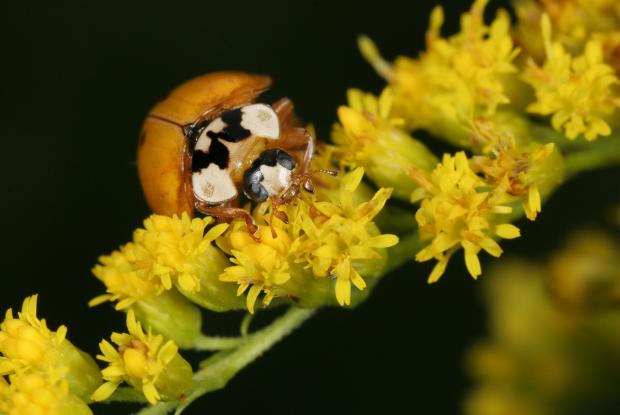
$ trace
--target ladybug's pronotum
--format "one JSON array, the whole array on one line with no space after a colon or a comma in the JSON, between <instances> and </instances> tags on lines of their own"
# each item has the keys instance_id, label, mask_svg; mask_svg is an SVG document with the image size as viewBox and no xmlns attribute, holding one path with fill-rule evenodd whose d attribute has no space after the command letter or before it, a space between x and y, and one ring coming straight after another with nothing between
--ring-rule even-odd
<instances>
[{"instance_id":1,"label":"ladybug's pronotum","mask_svg":"<svg viewBox=\"0 0 620 415\"><path fill-rule=\"evenodd\" d=\"M309 167L314 149L314 139L297 121L294 115L292 102L284 97L272 105L255 102L257 96L269 88L271 81L269 77L237 72L217 72L198 77L181 85L150 111L143 125L138 148L138 166L140 179L148 204L155 213L169 215L187 212L192 216L195 210L227 221L239 217L244 218L252 235L257 229L249 212L239 207L240 191L251 201L260 202L270 199L274 202L273 215L286 222L286 215L276 209L278 205L289 202L297 196L302 187L311 193L313 189Z\"/></svg>"}]
</instances>

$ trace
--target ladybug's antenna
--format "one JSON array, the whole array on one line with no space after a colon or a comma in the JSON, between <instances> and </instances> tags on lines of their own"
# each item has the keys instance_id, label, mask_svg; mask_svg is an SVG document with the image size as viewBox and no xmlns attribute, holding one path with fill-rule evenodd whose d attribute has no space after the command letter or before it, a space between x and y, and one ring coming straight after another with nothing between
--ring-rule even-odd
<instances>
[{"instance_id":1,"label":"ladybug's antenna","mask_svg":"<svg viewBox=\"0 0 620 415\"><path fill-rule=\"evenodd\" d=\"M183 129L185 129L186 126L178 123L169 119L156 115L152 114L148 114L148 117L160 120L177 126Z\"/></svg>"},{"instance_id":2,"label":"ladybug's antenna","mask_svg":"<svg viewBox=\"0 0 620 415\"><path fill-rule=\"evenodd\" d=\"M313 171L316 171L314 172L326 174L331 176L334 177L338 176L339 172L334 170L328 169L318 169Z\"/></svg>"},{"instance_id":3,"label":"ladybug's antenna","mask_svg":"<svg viewBox=\"0 0 620 415\"><path fill-rule=\"evenodd\" d=\"M326 174L330 176L334 177L338 176L338 172L336 170L324 169L317 169L312 171L314 172L312 173L321 173Z\"/></svg>"}]
</instances>

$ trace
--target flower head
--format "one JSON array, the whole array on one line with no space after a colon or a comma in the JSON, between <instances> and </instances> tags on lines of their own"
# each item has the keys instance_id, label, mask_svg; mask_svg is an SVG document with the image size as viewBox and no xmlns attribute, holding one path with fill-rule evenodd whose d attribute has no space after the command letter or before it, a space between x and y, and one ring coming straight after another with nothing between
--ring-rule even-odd
<instances>
[{"instance_id":1,"label":"flower head","mask_svg":"<svg viewBox=\"0 0 620 415\"><path fill-rule=\"evenodd\" d=\"M0 374L4 374L23 366L29 367L44 368L55 364L59 356L55 353L65 339L67 331L66 326L60 326L56 332L50 330L47 326L46 321L37 318L37 296L35 295L24 300L21 312L15 317L11 309L7 310L4 321L0 325L0 370Z\"/></svg>"},{"instance_id":2,"label":"flower head","mask_svg":"<svg viewBox=\"0 0 620 415\"><path fill-rule=\"evenodd\" d=\"M394 91L394 114L403 118L408 129L424 128L458 145L467 145L467 130L477 113L494 114L498 106L509 102L504 84L509 77L518 71L512 63L519 51L513 44L510 34L510 19L507 12L501 10L489 26L484 23L483 14L488 0L475 0L468 14L462 15L460 32L448 38L441 37L440 32L444 19L442 7L436 7L431 15L430 26L426 36L427 50L417 59L398 57L391 68L383 61L372 44L366 38L361 42L362 52L373 65L380 68Z\"/></svg>"},{"instance_id":3,"label":"flower head","mask_svg":"<svg viewBox=\"0 0 620 415\"><path fill-rule=\"evenodd\" d=\"M398 237L390 234L381 234L372 221L381 210L390 196L391 189L380 189L370 200L359 203L354 199L355 192L361 182L365 170L360 167L343 176L336 192L323 192L324 199L314 200L311 204L301 201L298 205L289 207L289 217L295 217L302 232L291 248L296 262L306 267L311 267L316 278L332 277L336 280L335 289L336 299L340 305L348 305L351 301L351 285L362 291L366 286L362 274L374 274L371 270L378 262L384 263L384 253L380 250L398 244Z\"/></svg>"},{"instance_id":4,"label":"flower head","mask_svg":"<svg viewBox=\"0 0 620 415\"><path fill-rule=\"evenodd\" d=\"M107 293L91 300L91 306L107 301L117 301L116 308L120 310L132 306L137 302L151 301L167 292L177 290L193 302L214 311L224 311L240 307L234 291L218 280L218 276L224 268L230 265L227 258L211 243L226 230L228 224L220 224L213 226L214 219L210 217L190 219L185 212L181 217L173 216L152 215L144 221L144 227L134 231L133 240L108 256L102 256L93 270L94 275L106 285Z\"/></svg>"},{"instance_id":5,"label":"flower head","mask_svg":"<svg viewBox=\"0 0 620 415\"><path fill-rule=\"evenodd\" d=\"M554 38L571 53L580 53L589 39L595 35L610 32L620 27L620 4L615 0L516 0L514 6L518 23L516 27L515 34L518 41L525 48L529 55L541 62L544 58L545 52L539 36L541 16L546 13L552 21Z\"/></svg>"},{"instance_id":6,"label":"flower head","mask_svg":"<svg viewBox=\"0 0 620 415\"><path fill-rule=\"evenodd\" d=\"M160 278L164 288L170 289L174 282L183 290L191 292L196 292L201 290L200 277L203 272L201 257L210 249L215 249L211 243L226 230L228 224L218 224L205 233L205 229L215 221L212 217L190 219L184 212L181 217L173 216L152 215L144 221L144 228L135 230L134 241L143 247L154 259L155 263L152 272Z\"/></svg>"},{"instance_id":7,"label":"flower head","mask_svg":"<svg viewBox=\"0 0 620 415\"><path fill-rule=\"evenodd\" d=\"M408 199L411 193L417 186L410 178L408 172L414 168L431 170L438 160L424 145L407 134L402 128L403 120L392 116L391 109L393 97L392 91L388 86L378 98L370 94L354 89L348 90L348 106L341 106L337 112L341 123L334 126L332 136L336 146L336 155L342 165L350 168L363 167L368 176L379 186L394 188L395 194L404 199Z\"/></svg>"},{"instance_id":8,"label":"flower head","mask_svg":"<svg viewBox=\"0 0 620 415\"><path fill-rule=\"evenodd\" d=\"M113 333L111 337L113 345L105 340L101 340L100 347L102 354L96 357L109 365L100 372L106 382L94 392L92 399L98 401L107 399L117 388L121 383L126 382L142 393L152 405L163 399L178 399L191 383L192 370L189 364L178 353L178 346L171 340L165 341L162 335L154 335L151 331L145 332L135 318L134 312L130 310L127 315L127 321L128 333Z\"/></svg>"},{"instance_id":9,"label":"flower head","mask_svg":"<svg viewBox=\"0 0 620 415\"><path fill-rule=\"evenodd\" d=\"M465 263L470 274L475 278L482 273L478 253L483 250L496 257L501 256L502 250L494 239L496 236L504 238L515 238L519 236L519 230L513 225L506 223L499 223L498 215L510 213L512 209L504 204L503 194L490 191L490 186L470 168L469 161L463 151L453 155L445 154L442 161L430 175L417 173L416 178L422 186L419 192L414 193L413 200L423 200L415 216L419 226L421 239L430 239L431 243L417 253L416 260L423 262L435 258L438 262L429 276L429 282L436 282L443 273L450 258L460 246L465 250Z\"/></svg>"},{"instance_id":10,"label":"flower head","mask_svg":"<svg viewBox=\"0 0 620 415\"><path fill-rule=\"evenodd\" d=\"M8 415L93 415L86 403L70 393L68 384L66 380L49 380L40 374L32 372L19 372L6 377L0 376L0 413Z\"/></svg>"},{"instance_id":11,"label":"flower head","mask_svg":"<svg viewBox=\"0 0 620 415\"><path fill-rule=\"evenodd\" d=\"M551 115L551 123L554 129L564 132L567 138L573 139L582 134L588 140L593 140L600 136L611 135L611 129L604 117L613 113L620 105L620 97L614 89L620 82L614 72L613 68L603 61L603 50L600 41L592 40L587 43L583 54L575 58L569 54L559 42L551 41L551 25L548 15L543 15L541 24L546 56L543 66L539 66L531 59L522 77L535 89L536 101L528 106L528 111L543 115Z\"/></svg>"},{"instance_id":12,"label":"flower head","mask_svg":"<svg viewBox=\"0 0 620 415\"><path fill-rule=\"evenodd\" d=\"M48 328L45 320L37 318L37 295L24 299L21 312L15 317L11 309L6 312L5 319L0 325L0 375L26 371L39 373L46 378L53 378L66 381L72 393L86 400L90 394L100 383L99 371L93 359L77 348L66 339L67 330L66 326L60 326L57 331L53 331Z\"/></svg>"},{"instance_id":13,"label":"flower head","mask_svg":"<svg viewBox=\"0 0 620 415\"><path fill-rule=\"evenodd\" d=\"M260 227L256 235L260 238L260 242L250 237L244 221L235 221L230 229L218 242L219 246L232 256L231 261L234 265L227 267L219 277L221 281L238 283L237 295L241 295L247 291L246 304L248 310L253 314L256 300L260 294L265 293L262 302L266 307L275 296L285 295L282 287L291 277L288 254L291 242L286 226L279 220L269 216L266 212L262 214L257 211L256 217L259 221Z\"/></svg>"},{"instance_id":14,"label":"flower head","mask_svg":"<svg viewBox=\"0 0 620 415\"><path fill-rule=\"evenodd\" d=\"M489 120L479 119L476 124L477 138L481 142L484 155L472 156L471 163L475 171L483 175L486 182L495 188L496 193L504 193L522 201L527 218L533 221L541 210L541 193L547 194L563 179L563 159L552 143L543 145L532 140L527 142L523 140L518 144L510 128L504 128Z\"/></svg>"},{"instance_id":15,"label":"flower head","mask_svg":"<svg viewBox=\"0 0 620 415\"><path fill-rule=\"evenodd\" d=\"M131 242L122 246L117 250L108 255L99 257L99 263L92 270L93 274L105 284L107 293L96 297L88 303L92 306L108 301L116 301L115 309L119 310L126 309L137 301L161 294L165 289L160 279L156 277L152 271L154 261L149 252L141 245Z\"/></svg>"}]
</instances>

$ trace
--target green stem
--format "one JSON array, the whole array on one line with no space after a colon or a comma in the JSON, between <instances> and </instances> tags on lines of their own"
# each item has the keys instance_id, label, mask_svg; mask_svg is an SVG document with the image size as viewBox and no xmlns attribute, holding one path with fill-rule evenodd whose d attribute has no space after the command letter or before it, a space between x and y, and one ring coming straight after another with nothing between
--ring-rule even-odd
<instances>
[{"instance_id":1,"label":"green stem","mask_svg":"<svg viewBox=\"0 0 620 415\"><path fill-rule=\"evenodd\" d=\"M565 158L567 173L569 177L580 172L592 170L603 167L620 164L620 136L615 135L608 137L602 137L592 142L576 151L568 153Z\"/></svg>"},{"instance_id":2,"label":"green stem","mask_svg":"<svg viewBox=\"0 0 620 415\"><path fill-rule=\"evenodd\" d=\"M192 349L202 351L209 351L230 349L235 348L239 346L247 341L247 337L228 337L210 336L202 335L195 339Z\"/></svg>"},{"instance_id":3,"label":"green stem","mask_svg":"<svg viewBox=\"0 0 620 415\"><path fill-rule=\"evenodd\" d=\"M413 232L399 237L399 242L396 246L389 248L389 253L388 262L384 271L385 275L398 268L405 263L414 259L416 253L421 249L424 244L420 239L417 232Z\"/></svg>"},{"instance_id":4,"label":"green stem","mask_svg":"<svg viewBox=\"0 0 620 415\"><path fill-rule=\"evenodd\" d=\"M207 393L224 387L230 379L234 377L238 372L257 358L313 315L315 309L307 309L291 308L281 317L264 329L246 337L241 345L237 349L230 351L224 351L225 357L218 359L209 358L201 369L194 374L192 383L183 402L176 401L160 403L151 407L142 410L136 415L164 415L176 409L175 414L179 414L192 402L199 397Z\"/></svg>"},{"instance_id":5,"label":"green stem","mask_svg":"<svg viewBox=\"0 0 620 415\"><path fill-rule=\"evenodd\" d=\"M543 125L538 123L533 123L532 128L537 139L543 142L550 142L555 144L565 155L565 159L568 178L580 172L591 170L611 165L616 165L620 163L620 134L614 134L608 137L600 137L594 141L589 142L582 138L574 140L569 140L560 132L555 131L547 125Z\"/></svg>"},{"instance_id":6,"label":"green stem","mask_svg":"<svg viewBox=\"0 0 620 415\"><path fill-rule=\"evenodd\" d=\"M117 402L138 402L145 403L147 402L143 394L139 392L135 389L130 387L119 387L104 403Z\"/></svg>"}]
</instances>

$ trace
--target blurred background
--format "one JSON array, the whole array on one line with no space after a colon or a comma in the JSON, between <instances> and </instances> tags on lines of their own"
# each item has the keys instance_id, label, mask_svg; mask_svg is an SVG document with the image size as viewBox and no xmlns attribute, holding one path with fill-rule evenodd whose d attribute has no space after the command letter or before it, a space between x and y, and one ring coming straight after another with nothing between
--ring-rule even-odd
<instances>
[{"instance_id":1,"label":"blurred background","mask_svg":"<svg viewBox=\"0 0 620 415\"><path fill-rule=\"evenodd\" d=\"M264 98L268 103L286 95L294 100L299 116L316 125L320 138L327 139L339 105L345 102L345 90L353 86L377 93L384 84L358 54L355 37L363 32L375 40L388 60L399 54L415 55L421 50L429 13L438 0L400 2L320 1L221 2L180 0L173 2L131 1L113 7L111 3L71 2L9 3L2 5L2 89L0 135L2 142L2 231L0 309L19 307L24 296L39 292L40 312L54 329L63 323L69 326L69 340L94 355L100 339L124 327L124 316L107 304L88 310L87 302L104 288L89 272L99 255L109 252L130 239L131 233L149 213L140 191L135 162L136 142L141 123L149 108L176 86L189 78L211 71L233 69L272 75L276 83ZM469 277L460 261L455 259L440 282L429 287L425 281L432 264L409 263L383 280L370 298L355 311L328 308L237 376L226 389L206 396L190 407L186 414L256 412L278 414L304 414L370 411L449 414L460 413L471 382L465 372L465 350L490 331L478 284ZM618 199L619 169L610 169L578 176L552 196L536 223L520 222L523 238L502 243L506 253L540 262L560 247L573 228L589 225L605 226L606 209ZM203 329L210 334L234 334L242 314L206 315ZM469 8L469 1L446 2L446 32L457 31L459 14ZM98 407L96 414L130 413L133 407ZM492 0L488 15L508 2ZM486 257L483 267L494 261Z\"/></svg>"}]
</instances>

